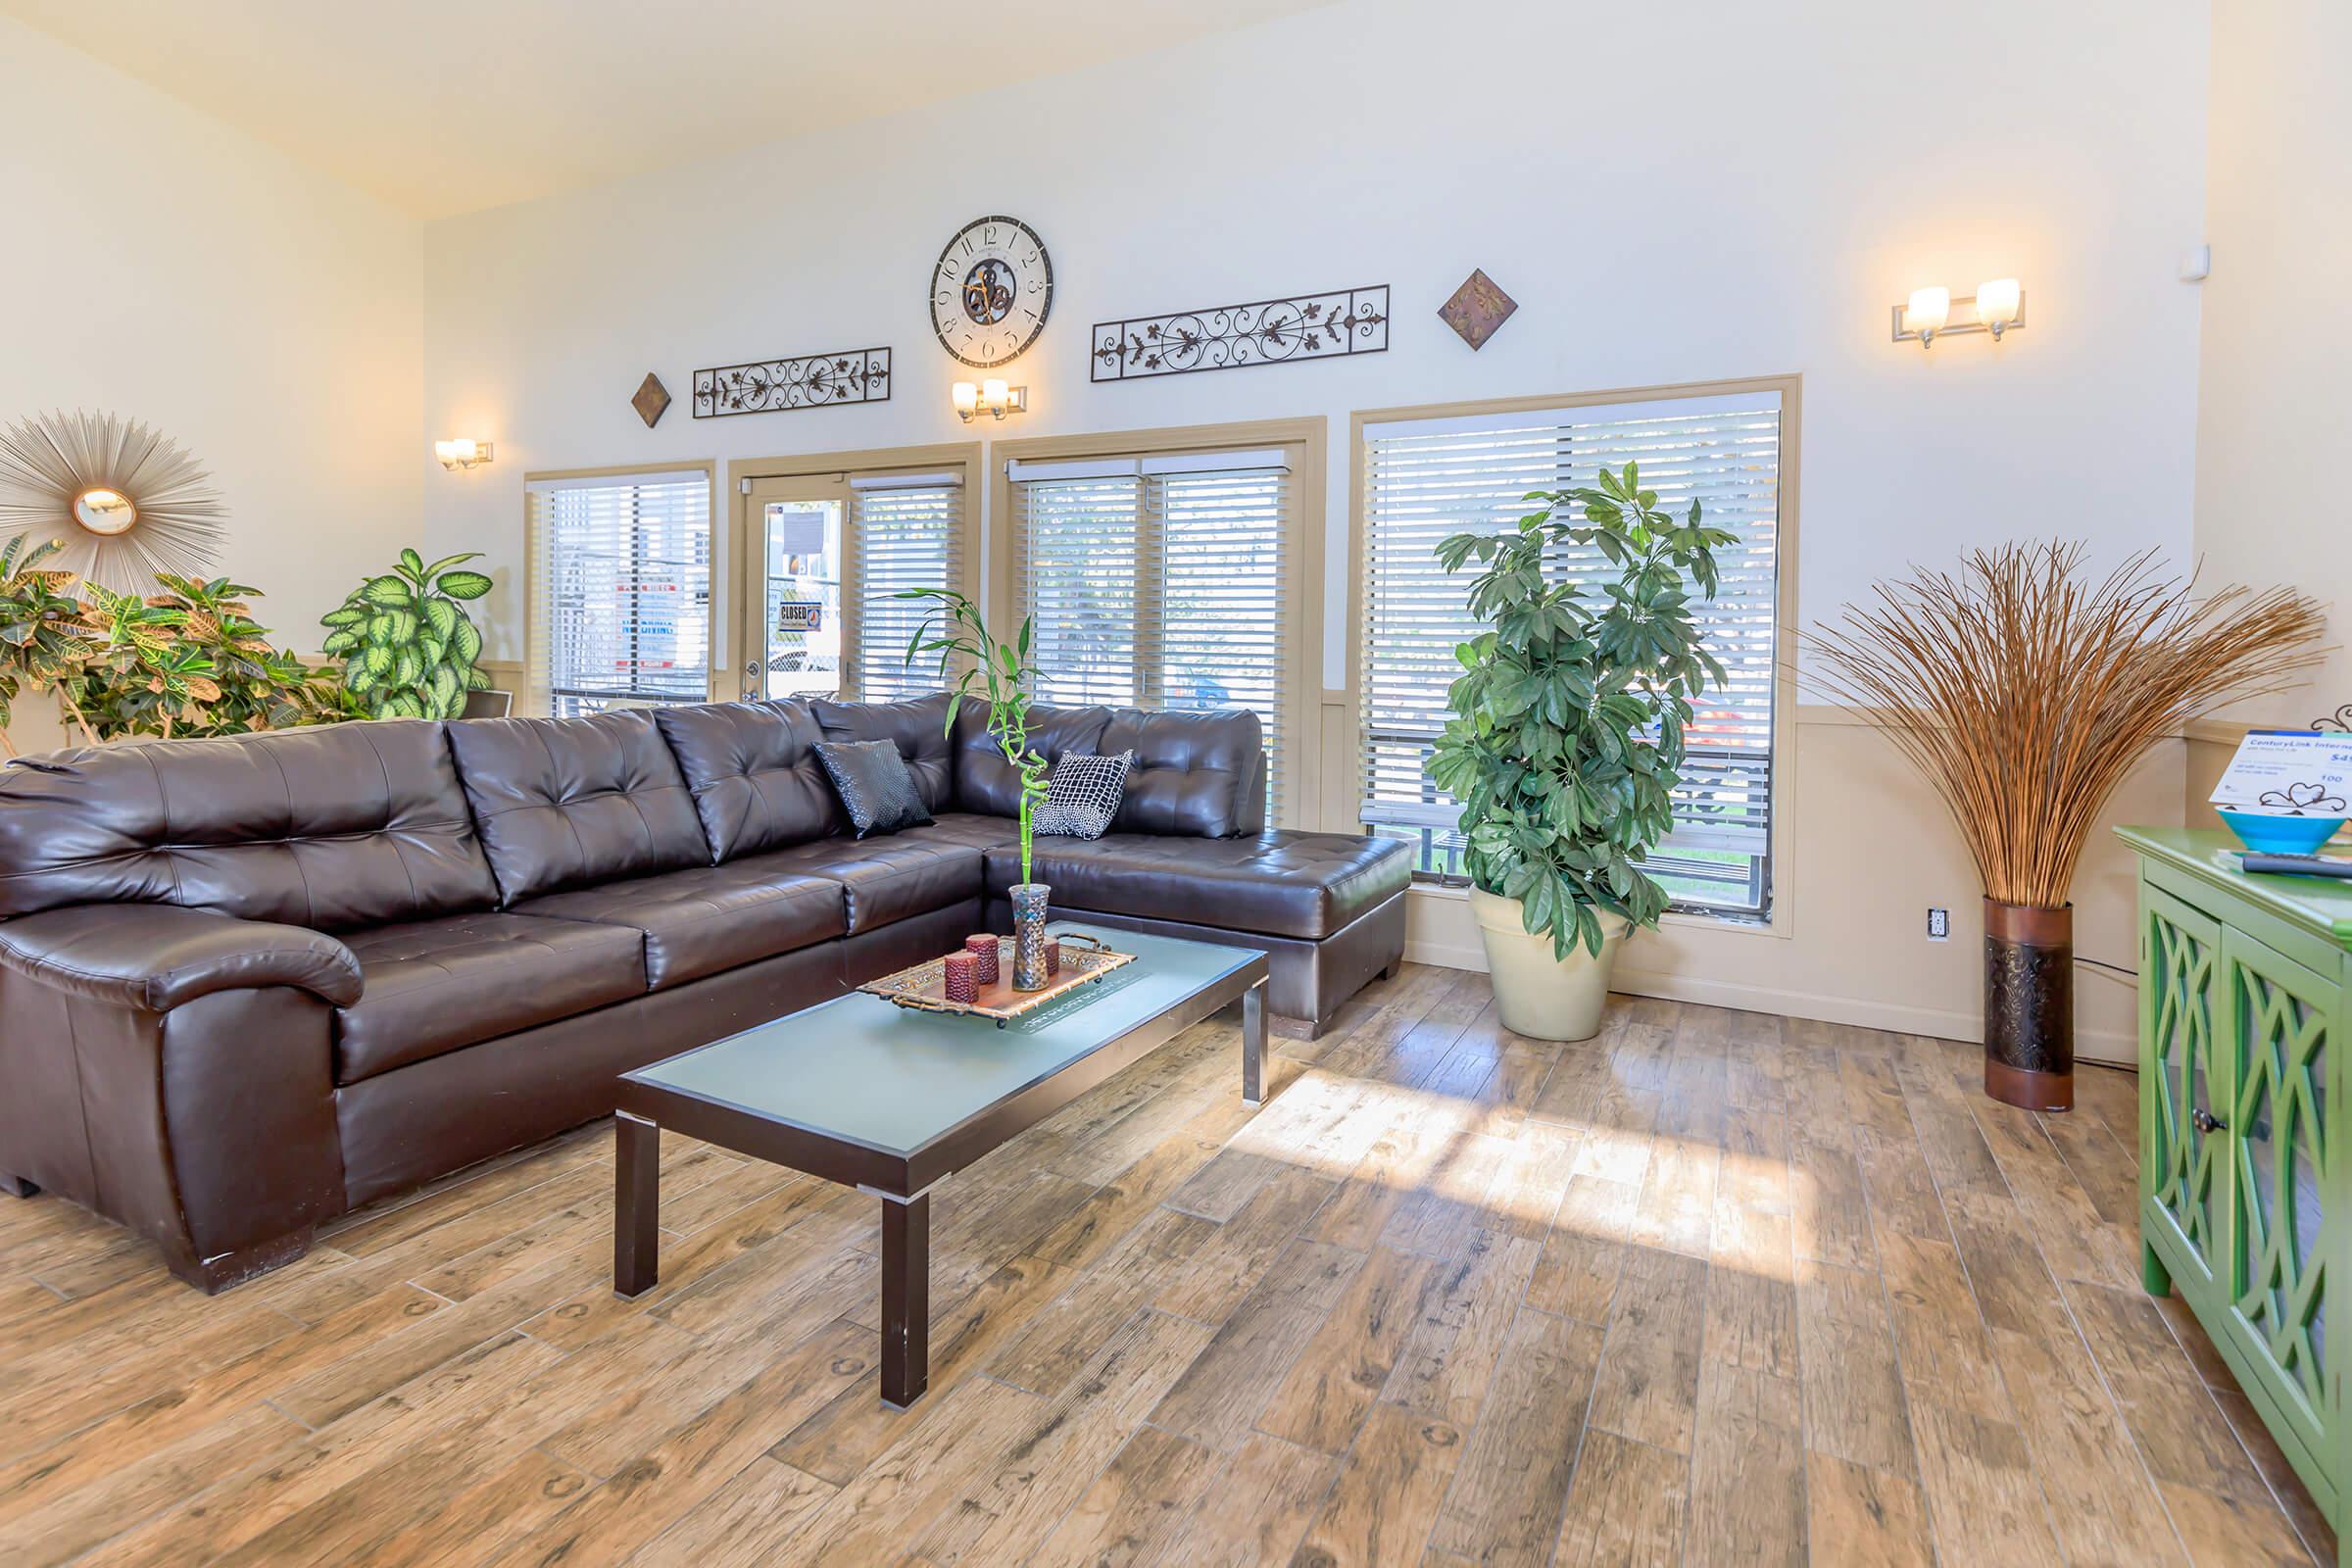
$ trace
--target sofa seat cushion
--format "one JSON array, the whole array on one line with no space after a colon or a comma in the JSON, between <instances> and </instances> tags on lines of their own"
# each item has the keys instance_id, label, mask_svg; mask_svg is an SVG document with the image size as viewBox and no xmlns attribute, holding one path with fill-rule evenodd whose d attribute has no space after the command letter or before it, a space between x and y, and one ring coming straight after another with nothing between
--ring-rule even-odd
<instances>
[{"instance_id":1,"label":"sofa seat cushion","mask_svg":"<svg viewBox=\"0 0 2352 1568\"><path fill-rule=\"evenodd\" d=\"M1359 836L1282 830L1241 838L1199 838L1118 833L1090 841L1044 837L1035 841L1034 878L1051 886L1053 907L1184 922L1221 929L1309 940L1331 936L1408 886L1412 857L1403 842ZM988 852L988 890L1000 896L1019 877L1018 844Z\"/></svg>"},{"instance_id":2,"label":"sofa seat cushion","mask_svg":"<svg viewBox=\"0 0 2352 1568\"><path fill-rule=\"evenodd\" d=\"M1018 847L1018 822L1012 817L981 812L955 811L939 813L930 824L906 830L896 836L902 840L960 845L985 851L1009 845Z\"/></svg>"},{"instance_id":3,"label":"sofa seat cushion","mask_svg":"<svg viewBox=\"0 0 2352 1568\"><path fill-rule=\"evenodd\" d=\"M496 1037L643 995L646 987L643 936L633 928L499 912L482 912L350 932L342 939L361 965L364 990L359 1002L336 1011L336 1078L346 1084Z\"/></svg>"},{"instance_id":4,"label":"sofa seat cushion","mask_svg":"<svg viewBox=\"0 0 2352 1568\"><path fill-rule=\"evenodd\" d=\"M651 989L659 990L846 934L846 898L841 883L781 869L755 858L712 867L699 867L553 896L518 906L515 912L627 927L642 934L646 976Z\"/></svg>"},{"instance_id":5,"label":"sofa seat cushion","mask_svg":"<svg viewBox=\"0 0 2352 1568\"><path fill-rule=\"evenodd\" d=\"M838 883L846 890L848 932L860 933L985 896L985 867L981 848L923 836L932 830L921 828L860 841L825 840L730 863L798 873Z\"/></svg>"}]
</instances>

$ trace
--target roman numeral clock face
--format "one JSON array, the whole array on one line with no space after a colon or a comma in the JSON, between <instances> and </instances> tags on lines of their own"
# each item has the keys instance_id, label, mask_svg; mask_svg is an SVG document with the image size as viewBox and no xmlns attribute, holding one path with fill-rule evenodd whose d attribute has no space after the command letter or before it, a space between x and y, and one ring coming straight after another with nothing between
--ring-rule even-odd
<instances>
[{"instance_id":1,"label":"roman numeral clock face","mask_svg":"<svg viewBox=\"0 0 2352 1568\"><path fill-rule=\"evenodd\" d=\"M1053 274L1049 255L1033 228L1017 220L999 216L980 219L964 226L944 248L930 282L930 308L936 333L949 354L963 364L982 369L1001 366L1027 350L1042 330L1052 304Z\"/></svg>"}]
</instances>

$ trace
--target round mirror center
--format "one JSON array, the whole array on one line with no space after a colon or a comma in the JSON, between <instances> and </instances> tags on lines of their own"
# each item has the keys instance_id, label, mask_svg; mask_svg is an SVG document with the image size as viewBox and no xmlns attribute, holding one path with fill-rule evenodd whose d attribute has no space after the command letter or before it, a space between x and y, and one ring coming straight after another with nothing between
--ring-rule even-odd
<instances>
[{"instance_id":1,"label":"round mirror center","mask_svg":"<svg viewBox=\"0 0 2352 1568\"><path fill-rule=\"evenodd\" d=\"M117 536L127 532L137 521L137 509L129 498L113 489L93 488L76 495L74 504L74 520L87 531L100 536Z\"/></svg>"}]
</instances>

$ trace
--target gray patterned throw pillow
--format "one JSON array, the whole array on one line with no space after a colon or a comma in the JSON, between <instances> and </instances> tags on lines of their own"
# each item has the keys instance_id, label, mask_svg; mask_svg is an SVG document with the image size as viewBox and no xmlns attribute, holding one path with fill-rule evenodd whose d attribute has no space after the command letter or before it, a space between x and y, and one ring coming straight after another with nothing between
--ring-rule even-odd
<instances>
[{"instance_id":1,"label":"gray patterned throw pillow","mask_svg":"<svg viewBox=\"0 0 2352 1568\"><path fill-rule=\"evenodd\" d=\"M1130 750L1112 758L1077 753L1065 753L1056 762L1050 777L1046 799L1037 809L1032 823L1037 835L1066 836L1090 840L1102 837L1115 817L1122 802L1125 779L1135 757Z\"/></svg>"},{"instance_id":2,"label":"gray patterned throw pillow","mask_svg":"<svg viewBox=\"0 0 2352 1568\"><path fill-rule=\"evenodd\" d=\"M888 739L858 742L817 742L813 748L832 782L858 839L933 822L914 782L896 745Z\"/></svg>"}]
</instances>

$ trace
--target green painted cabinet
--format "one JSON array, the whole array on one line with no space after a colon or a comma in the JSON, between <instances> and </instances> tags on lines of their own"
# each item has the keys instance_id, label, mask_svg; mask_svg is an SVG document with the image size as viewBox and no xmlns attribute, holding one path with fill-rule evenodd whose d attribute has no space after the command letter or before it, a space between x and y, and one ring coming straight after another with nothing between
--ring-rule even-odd
<instances>
[{"instance_id":1,"label":"green painted cabinet","mask_svg":"<svg viewBox=\"0 0 2352 1568\"><path fill-rule=\"evenodd\" d=\"M2346 1377L2327 1339L2330 1281L2352 1280L2352 1171L2338 1148L2337 1128L2349 1109L2346 1053L2352 1050L2352 883L2243 874L2228 834L2195 830L2121 828L2118 834L2139 854L2138 908L2141 1225L2149 1289L2176 1292L2194 1311L2283 1450L2346 1542L2338 1563L2352 1568L2352 1531L2343 1503L2352 1491L2352 1433L2345 1422Z\"/></svg>"}]
</instances>

